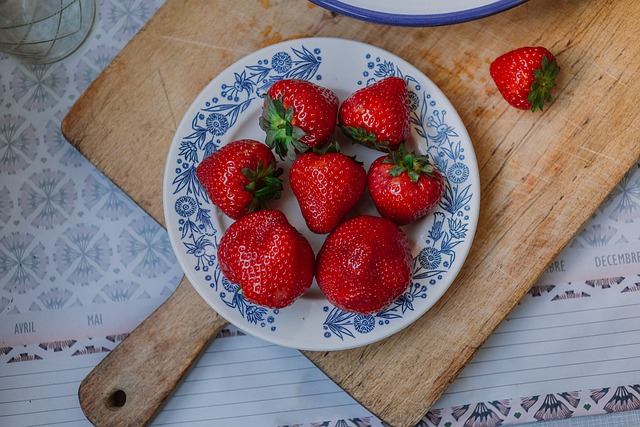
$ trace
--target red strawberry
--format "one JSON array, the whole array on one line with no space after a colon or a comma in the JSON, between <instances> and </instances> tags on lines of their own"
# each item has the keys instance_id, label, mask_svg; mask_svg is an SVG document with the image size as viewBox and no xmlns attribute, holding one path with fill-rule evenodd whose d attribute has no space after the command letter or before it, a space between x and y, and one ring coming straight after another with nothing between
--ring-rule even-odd
<instances>
[{"instance_id":1,"label":"red strawberry","mask_svg":"<svg viewBox=\"0 0 640 427\"><path fill-rule=\"evenodd\" d=\"M291 158L295 157L295 151L304 152L310 147L321 147L327 143L336 126L339 101L335 93L328 89L305 80L291 79L285 79L276 82L270 87L265 95L263 109L259 122L260 126L266 133L266 145L273 148L282 160L287 155Z\"/></svg>"},{"instance_id":2,"label":"red strawberry","mask_svg":"<svg viewBox=\"0 0 640 427\"><path fill-rule=\"evenodd\" d=\"M281 211L268 209L249 214L235 222L226 230L221 239L218 249L218 258L221 271L229 281L240 285L244 298L253 303L275 309L282 308L291 304L311 286L315 271L315 257L309 242L291 225Z\"/></svg>"},{"instance_id":3,"label":"red strawberry","mask_svg":"<svg viewBox=\"0 0 640 427\"><path fill-rule=\"evenodd\" d=\"M518 109L535 111L537 109L543 110L544 102L554 102L550 92L555 85L555 79L560 69L553 55L545 47L522 47L503 54L490 64L490 74L505 100L511 105Z\"/></svg>"},{"instance_id":4,"label":"red strawberry","mask_svg":"<svg viewBox=\"0 0 640 427\"><path fill-rule=\"evenodd\" d=\"M353 158L337 152L318 153L309 152L300 155L293 163L290 170L290 182L292 190L299 203L300 209L308 227L313 232L319 234L328 233L336 227L348 211L354 207L364 192L367 178L366 172L363 166Z\"/></svg>"},{"instance_id":5,"label":"red strawberry","mask_svg":"<svg viewBox=\"0 0 640 427\"><path fill-rule=\"evenodd\" d=\"M279 199L282 189L282 181L278 176L282 173L282 169L277 168L276 160L269 147L255 140L245 139L229 143L204 159L196 168L196 176L212 202L230 218L237 219L249 213L266 207L266 200Z\"/></svg>"},{"instance_id":6,"label":"red strawberry","mask_svg":"<svg viewBox=\"0 0 640 427\"><path fill-rule=\"evenodd\" d=\"M380 215L393 221L399 225L404 225L423 217L436 206L444 191L444 179L441 173L430 163L427 155L419 155L407 151L403 143L398 150L375 160L370 167L368 174L368 187L374 203Z\"/></svg>"},{"instance_id":7,"label":"red strawberry","mask_svg":"<svg viewBox=\"0 0 640 427\"><path fill-rule=\"evenodd\" d=\"M320 288L331 303L342 310L362 314L373 314L384 310L406 290L411 281L412 273L412 259L407 236L399 227L388 219L365 215L361 215L349 219L340 224L326 239L318 254L316 278Z\"/></svg>"},{"instance_id":8,"label":"red strawberry","mask_svg":"<svg viewBox=\"0 0 640 427\"><path fill-rule=\"evenodd\" d=\"M339 120L340 126L347 136L353 140L367 146L384 151L393 150L408 138L410 131L410 104L407 86L404 80L398 77L387 77L367 87L358 90L343 102L339 111Z\"/></svg>"}]
</instances>

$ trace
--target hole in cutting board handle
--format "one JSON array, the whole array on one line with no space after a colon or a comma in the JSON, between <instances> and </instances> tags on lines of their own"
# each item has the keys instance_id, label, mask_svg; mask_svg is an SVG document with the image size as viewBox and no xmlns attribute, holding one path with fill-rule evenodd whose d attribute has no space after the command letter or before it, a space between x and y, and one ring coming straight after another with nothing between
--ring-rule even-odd
<instances>
[{"instance_id":1,"label":"hole in cutting board handle","mask_svg":"<svg viewBox=\"0 0 640 427\"><path fill-rule=\"evenodd\" d=\"M119 389L112 391L109 395L106 400L106 404L108 408L116 410L122 408L126 403L127 396L125 391Z\"/></svg>"}]
</instances>

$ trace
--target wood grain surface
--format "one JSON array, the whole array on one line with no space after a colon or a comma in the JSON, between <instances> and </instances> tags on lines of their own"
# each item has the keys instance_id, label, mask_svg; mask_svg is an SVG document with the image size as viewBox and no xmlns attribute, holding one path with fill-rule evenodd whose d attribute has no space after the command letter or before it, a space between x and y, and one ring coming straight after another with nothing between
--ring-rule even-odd
<instances>
[{"instance_id":1,"label":"wood grain surface","mask_svg":"<svg viewBox=\"0 0 640 427\"><path fill-rule=\"evenodd\" d=\"M156 220L163 224L162 179L167 151L178 123L193 100L210 80L234 62L257 49L288 39L316 36L339 37L366 42L389 51L414 64L441 88L465 122L476 152L481 177L481 213L473 247L460 274L445 296L424 316L407 329L381 342L361 348L336 352L305 352L306 356L363 405L391 426L414 426L484 342L639 157L638 131L639 117L635 102L640 96L638 41L640 37L640 3L633 0L534 0L498 15L452 26L429 28L404 28L368 23L337 15L302 0L193 0L189 1L169 0L80 98L63 121L63 135ZM544 45L556 54L561 69L555 94L556 102L542 113L523 112L509 107L501 98L488 74L489 63L503 52L522 45ZM100 384L84 390L90 395L101 396ZM113 425L98 416L99 425Z\"/></svg>"}]
</instances>

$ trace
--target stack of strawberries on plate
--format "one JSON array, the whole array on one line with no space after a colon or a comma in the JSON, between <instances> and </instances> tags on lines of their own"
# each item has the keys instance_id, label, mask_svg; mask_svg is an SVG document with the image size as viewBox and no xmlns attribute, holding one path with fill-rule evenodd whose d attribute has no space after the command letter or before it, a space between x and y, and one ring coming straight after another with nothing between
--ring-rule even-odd
<instances>
[{"instance_id":1,"label":"stack of strawberries on plate","mask_svg":"<svg viewBox=\"0 0 640 427\"><path fill-rule=\"evenodd\" d=\"M426 156L408 151L404 144L410 133L410 103L406 82L400 77L388 77L353 93L341 104L332 90L304 80L289 79L276 81L266 93L259 123L266 135L264 143L251 139L236 140L222 147L204 159L197 167L197 177L213 204L235 221L224 233L218 246L218 259L221 270L227 279L240 285L243 296L253 303L275 309L288 306L309 289L314 278L330 303L343 310L361 314L373 314L385 309L405 291L411 280L412 259L408 239L401 226L422 218L436 206L444 191L445 179ZM308 241L288 220L283 212L268 208L268 201L280 198L284 183L276 155L282 160L290 158L289 183L309 231L321 235L327 235L317 257ZM337 142L331 140L337 125L352 141L382 152L367 171L357 158L341 153ZM380 216L366 215L348 216L367 189Z\"/></svg>"}]
</instances>

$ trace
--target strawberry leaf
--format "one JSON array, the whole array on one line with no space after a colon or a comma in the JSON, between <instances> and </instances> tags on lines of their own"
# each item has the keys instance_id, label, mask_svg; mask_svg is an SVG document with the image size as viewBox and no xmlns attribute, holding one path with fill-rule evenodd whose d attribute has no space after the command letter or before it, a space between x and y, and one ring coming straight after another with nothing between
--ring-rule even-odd
<instances>
[{"instance_id":1,"label":"strawberry leaf","mask_svg":"<svg viewBox=\"0 0 640 427\"><path fill-rule=\"evenodd\" d=\"M386 141L378 141L377 136L374 132L368 132L365 128L359 127L355 127L340 125L340 127L345 134L351 139L355 142L374 149L385 152L388 152L389 150L390 143Z\"/></svg>"},{"instance_id":2,"label":"strawberry leaf","mask_svg":"<svg viewBox=\"0 0 640 427\"><path fill-rule=\"evenodd\" d=\"M407 170L403 167L399 165L394 165L389 171L389 176L394 177L396 177L400 175L406 171Z\"/></svg>"},{"instance_id":3,"label":"strawberry leaf","mask_svg":"<svg viewBox=\"0 0 640 427\"><path fill-rule=\"evenodd\" d=\"M310 147L299 141L307 134L304 130L291 124L294 117L294 112L293 107L285 108L280 98L275 100L267 93L264 98L264 105L259 122L260 128L266 132L266 137L265 141L266 145L275 150L280 159L284 159L285 157L294 158L295 154L292 149L302 152L306 151Z\"/></svg>"},{"instance_id":4,"label":"strawberry leaf","mask_svg":"<svg viewBox=\"0 0 640 427\"><path fill-rule=\"evenodd\" d=\"M277 167L277 163L273 161L265 168L261 161L259 162L255 170L250 168L241 168L241 174L250 181L243 188L253 196L248 208L249 213L266 208L266 201L279 199L283 190L283 184L279 176L283 173L283 169Z\"/></svg>"},{"instance_id":5,"label":"strawberry leaf","mask_svg":"<svg viewBox=\"0 0 640 427\"><path fill-rule=\"evenodd\" d=\"M394 166L389 169L389 176L394 177L399 176L406 172L411 180L414 182L418 181L421 175L430 176L431 178L434 174L434 167L430 162L428 155L419 155L413 152L408 152L406 148L405 144L401 144L396 151L391 152L389 156L382 161L382 163L392 163Z\"/></svg>"},{"instance_id":6,"label":"strawberry leaf","mask_svg":"<svg viewBox=\"0 0 640 427\"><path fill-rule=\"evenodd\" d=\"M534 76L535 80L530 87L530 92L528 96L528 100L531 104L531 111L535 112L538 108L541 112L545 103L552 103L554 100L550 92L555 85L555 81L560 69L555 58L550 61L546 55L542 57L540 68L534 70Z\"/></svg>"}]
</instances>

